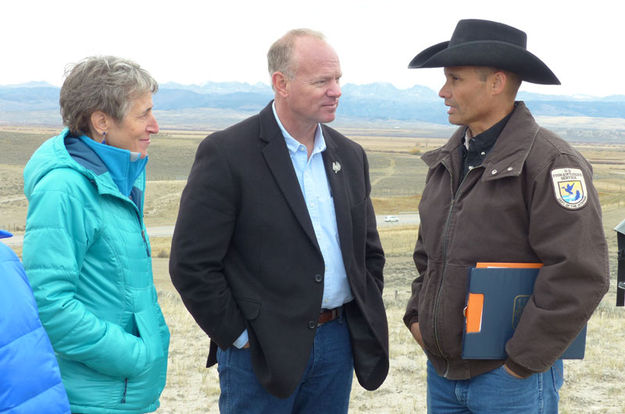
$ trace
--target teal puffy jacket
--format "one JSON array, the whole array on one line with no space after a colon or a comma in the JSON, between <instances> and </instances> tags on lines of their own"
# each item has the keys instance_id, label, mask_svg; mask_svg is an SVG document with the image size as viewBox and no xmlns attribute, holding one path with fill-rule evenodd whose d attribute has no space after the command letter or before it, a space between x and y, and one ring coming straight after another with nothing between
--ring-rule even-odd
<instances>
[{"instance_id":1,"label":"teal puffy jacket","mask_svg":"<svg viewBox=\"0 0 625 414\"><path fill-rule=\"evenodd\" d=\"M158 304L156 291L153 283L149 242L145 231L142 208L145 172L139 176L133 189L134 201L122 194L99 158L83 144L79 156L67 152L68 133L66 129L62 134L46 141L34 154L24 169L25 193L29 201L27 224L23 247L23 262L39 308L40 317L56 352L63 381L70 401L72 412L97 413L138 413L155 411L159 405L159 396L165 385L169 339L169 332Z\"/></svg>"}]
</instances>

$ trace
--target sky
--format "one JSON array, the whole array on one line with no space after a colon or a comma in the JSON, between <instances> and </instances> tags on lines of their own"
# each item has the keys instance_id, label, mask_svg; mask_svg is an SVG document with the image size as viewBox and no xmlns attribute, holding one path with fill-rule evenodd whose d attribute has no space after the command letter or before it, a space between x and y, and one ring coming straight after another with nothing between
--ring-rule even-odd
<instances>
[{"instance_id":1,"label":"sky","mask_svg":"<svg viewBox=\"0 0 625 414\"><path fill-rule=\"evenodd\" d=\"M321 31L338 53L343 73L342 83L365 84L375 82L388 82L403 89L419 84L438 91L444 79L442 69L407 69L408 62L423 49L450 38L459 19L470 18L494 20L519 28L528 34L528 50L546 63L562 82L559 87L524 83L521 90L545 94L602 96L625 94L625 22L618 0L527 0L520 2L482 0L404 0L271 0L177 0L173 1L151 0L79 0L22 0L2 2L0 6L0 85L42 81L61 86L65 68L87 56L110 54L132 59L148 70L160 83L173 82L185 84L232 81L269 84L265 55L271 43L292 28L305 27Z\"/></svg>"}]
</instances>

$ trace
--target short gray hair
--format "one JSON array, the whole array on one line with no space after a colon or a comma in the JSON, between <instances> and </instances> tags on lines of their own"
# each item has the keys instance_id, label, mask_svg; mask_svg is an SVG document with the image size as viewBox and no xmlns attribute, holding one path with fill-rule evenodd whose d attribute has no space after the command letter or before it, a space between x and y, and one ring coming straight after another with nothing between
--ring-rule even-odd
<instances>
[{"instance_id":1,"label":"short gray hair","mask_svg":"<svg viewBox=\"0 0 625 414\"><path fill-rule=\"evenodd\" d=\"M288 32L279 39L273 43L269 50L267 55L268 61L268 69L270 77L275 72L282 72L288 79L293 79L297 68L293 67L292 56L295 42L298 38L305 37L312 37L320 40L325 41L325 36L320 32L309 29L304 28L300 29L293 29Z\"/></svg>"},{"instance_id":2,"label":"short gray hair","mask_svg":"<svg viewBox=\"0 0 625 414\"><path fill-rule=\"evenodd\" d=\"M128 111L132 100L149 92L156 93L158 89L158 84L148 72L132 61L114 56L94 56L88 57L76 64L67 68L65 72L66 78L61 88L59 101L61 114L64 123L74 135L88 134L90 130L90 118L93 112L102 111L119 122L124 118Z\"/></svg>"}]
</instances>

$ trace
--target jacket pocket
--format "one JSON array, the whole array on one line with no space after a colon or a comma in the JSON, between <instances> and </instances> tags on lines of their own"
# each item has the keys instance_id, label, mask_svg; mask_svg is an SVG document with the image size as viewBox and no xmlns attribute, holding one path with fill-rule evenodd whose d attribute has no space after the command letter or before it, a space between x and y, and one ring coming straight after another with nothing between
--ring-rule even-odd
<instances>
[{"instance_id":1,"label":"jacket pocket","mask_svg":"<svg viewBox=\"0 0 625 414\"><path fill-rule=\"evenodd\" d=\"M437 356L441 357L437 344L434 331L434 321L436 312L435 305L438 292L438 288L440 281L436 278L437 274L434 270L440 267L432 262L428 262L428 267L425 273L419 294L418 301L418 317L419 327L424 343L425 350Z\"/></svg>"},{"instance_id":2,"label":"jacket pocket","mask_svg":"<svg viewBox=\"0 0 625 414\"><path fill-rule=\"evenodd\" d=\"M126 379L124 384L123 405L125 409L153 411L157 406L158 399L166 383L167 359L169 340L169 332L159 307L155 305L134 313L135 320L139 336L143 341L147 350L147 364L146 369L136 376Z\"/></svg>"},{"instance_id":3,"label":"jacket pocket","mask_svg":"<svg viewBox=\"0 0 625 414\"><path fill-rule=\"evenodd\" d=\"M139 336L143 341L147 350L147 358L148 364L151 362L163 357L166 353L163 345L164 339L161 334L159 324L155 314L151 309L144 310L134 313L135 320Z\"/></svg>"},{"instance_id":4,"label":"jacket pocket","mask_svg":"<svg viewBox=\"0 0 625 414\"><path fill-rule=\"evenodd\" d=\"M138 412L150 412L155 410L158 406L158 400L166 384L167 358L164 356L152 362L151 362L146 371L134 377L125 379L123 384L124 390L121 402L119 406L126 410L132 410Z\"/></svg>"},{"instance_id":5,"label":"jacket pocket","mask_svg":"<svg viewBox=\"0 0 625 414\"><path fill-rule=\"evenodd\" d=\"M242 313L246 320L253 320L257 318L260 313L261 305L258 301L250 299L244 298L237 299L237 303Z\"/></svg>"}]
</instances>

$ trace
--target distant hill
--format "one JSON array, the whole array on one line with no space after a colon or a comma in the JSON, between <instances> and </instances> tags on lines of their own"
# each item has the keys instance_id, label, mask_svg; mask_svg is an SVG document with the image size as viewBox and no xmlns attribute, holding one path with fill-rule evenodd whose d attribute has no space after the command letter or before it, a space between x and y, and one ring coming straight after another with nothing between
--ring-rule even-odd
<instances>
[{"instance_id":1,"label":"distant hill","mask_svg":"<svg viewBox=\"0 0 625 414\"><path fill-rule=\"evenodd\" d=\"M183 85L175 83L163 83L154 98L155 107L159 114L159 120L163 126L173 125L179 127L204 127L208 124L219 128L258 111L272 99L273 93L270 86L262 83L252 84L236 82L208 82L203 85ZM362 85L348 84L343 86L336 124L355 123L366 125L419 125L436 131L449 128L445 106L434 90L418 85L408 89L399 89L389 83L374 83ZM518 99L524 100L535 116L552 118L593 118L584 122L575 122L575 130L601 128L600 119L622 119L624 122L611 123L609 136L616 140L625 138L625 95L618 95L601 98L585 96L569 96L545 95L521 92ZM0 123L61 124L58 112L58 87L39 82L18 85L0 86ZM560 120L554 129L569 130L571 126ZM573 136L583 140L585 134L577 132Z\"/></svg>"},{"instance_id":2,"label":"distant hill","mask_svg":"<svg viewBox=\"0 0 625 414\"><path fill-rule=\"evenodd\" d=\"M58 109L59 88L53 86L36 84L38 86L0 86L0 111L30 111L54 109Z\"/></svg>"}]
</instances>

